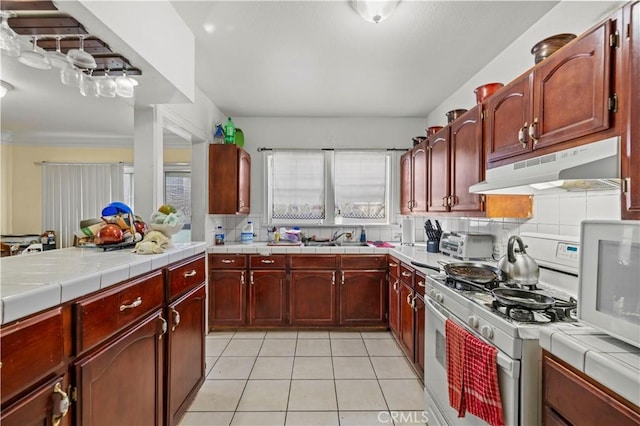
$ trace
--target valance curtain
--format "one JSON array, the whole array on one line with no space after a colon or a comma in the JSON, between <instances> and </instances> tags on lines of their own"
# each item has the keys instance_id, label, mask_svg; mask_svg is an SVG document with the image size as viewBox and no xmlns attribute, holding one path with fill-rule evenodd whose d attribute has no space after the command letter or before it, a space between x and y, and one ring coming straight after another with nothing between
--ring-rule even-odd
<instances>
[{"instance_id":1,"label":"valance curtain","mask_svg":"<svg viewBox=\"0 0 640 426\"><path fill-rule=\"evenodd\" d=\"M383 151L361 152L337 151L335 155L335 205L339 216L356 219L385 219L385 213L387 170L387 154Z\"/></svg>"},{"instance_id":2,"label":"valance curtain","mask_svg":"<svg viewBox=\"0 0 640 426\"><path fill-rule=\"evenodd\" d=\"M57 235L58 248L69 247L73 245L73 233L79 229L79 222L84 219L99 218L104 207L113 201L119 201L123 199L124 186L123 179L124 167L123 163L105 164L68 164L42 163L42 218L43 230L55 230Z\"/></svg>"},{"instance_id":3,"label":"valance curtain","mask_svg":"<svg viewBox=\"0 0 640 426\"><path fill-rule=\"evenodd\" d=\"M277 151L272 154L271 180L272 186L272 219L325 219L325 196L324 155L323 151L309 152L285 152Z\"/></svg>"}]
</instances>

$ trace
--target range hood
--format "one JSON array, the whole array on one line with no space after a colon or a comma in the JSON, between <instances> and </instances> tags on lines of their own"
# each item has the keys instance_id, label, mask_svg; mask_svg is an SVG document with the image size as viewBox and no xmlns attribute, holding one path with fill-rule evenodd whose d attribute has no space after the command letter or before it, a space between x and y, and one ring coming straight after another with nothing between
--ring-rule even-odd
<instances>
[{"instance_id":1,"label":"range hood","mask_svg":"<svg viewBox=\"0 0 640 426\"><path fill-rule=\"evenodd\" d=\"M470 186L469 192L485 194L531 194L550 189L570 191L582 191L612 189L620 188L620 142L618 136L580 146L486 170L485 181Z\"/></svg>"}]
</instances>

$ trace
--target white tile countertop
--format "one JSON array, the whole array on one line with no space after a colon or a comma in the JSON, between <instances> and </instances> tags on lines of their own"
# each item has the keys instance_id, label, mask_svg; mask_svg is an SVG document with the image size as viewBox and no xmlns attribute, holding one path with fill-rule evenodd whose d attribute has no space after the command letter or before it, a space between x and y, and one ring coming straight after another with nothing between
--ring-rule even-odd
<instances>
[{"instance_id":1,"label":"white tile countertop","mask_svg":"<svg viewBox=\"0 0 640 426\"><path fill-rule=\"evenodd\" d=\"M427 253L425 244L403 245L395 242L391 243L394 247L392 248L370 246L324 246L320 247L316 246L270 246L265 242L255 242L257 243L246 244L236 243L221 245L208 245L208 252L214 254L260 254L264 255L277 254L383 254L389 254L408 264L412 261L429 265L436 268L440 268L438 261L451 262L457 262L457 259L438 253ZM411 265L413 267L423 272L431 274L436 271Z\"/></svg>"},{"instance_id":2,"label":"white tile countertop","mask_svg":"<svg viewBox=\"0 0 640 426\"><path fill-rule=\"evenodd\" d=\"M634 404L640 406L640 348L628 344L601 332L581 322L577 322L545 328L540 331L540 346L547 351L561 359Z\"/></svg>"},{"instance_id":3,"label":"white tile countertop","mask_svg":"<svg viewBox=\"0 0 640 426\"><path fill-rule=\"evenodd\" d=\"M148 255L138 255L127 249L116 251L104 251L98 248L69 248L5 257L0 260L0 311L1 325L107 287L136 276L206 251L207 247L205 242L191 242L189 243L176 243L162 254Z\"/></svg>"}]
</instances>

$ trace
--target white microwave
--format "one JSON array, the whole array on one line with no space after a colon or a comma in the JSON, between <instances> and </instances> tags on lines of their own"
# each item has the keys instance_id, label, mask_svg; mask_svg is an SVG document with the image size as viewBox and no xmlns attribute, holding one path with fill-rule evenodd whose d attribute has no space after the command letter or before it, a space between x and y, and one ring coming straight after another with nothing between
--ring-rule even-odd
<instances>
[{"instance_id":1,"label":"white microwave","mask_svg":"<svg viewBox=\"0 0 640 426\"><path fill-rule=\"evenodd\" d=\"M578 316L580 320L614 337L640 348L640 221L608 221L588 220L581 223L581 239L578 306Z\"/></svg>"}]
</instances>

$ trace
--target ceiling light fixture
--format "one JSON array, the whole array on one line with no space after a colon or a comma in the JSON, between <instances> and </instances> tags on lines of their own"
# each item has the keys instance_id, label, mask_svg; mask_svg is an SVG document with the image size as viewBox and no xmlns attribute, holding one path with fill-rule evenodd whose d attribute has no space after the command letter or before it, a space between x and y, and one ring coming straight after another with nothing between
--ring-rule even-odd
<instances>
[{"instance_id":1,"label":"ceiling light fixture","mask_svg":"<svg viewBox=\"0 0 640 426\"><path fill-rule=\"evenodd\" d=\"M14 89L14 86L9 83L2 80L0 80L0 98L2 98L10 91Z\"/></svg>"},{"instance_id":2,"label":"ceiling light fixture","mask_svg":"<svg viewBox=\"0 0 640 426\"><path fill-rule=\"evenodd\" d=\"M377 24L390 16L393 12L400 0L350 0L350 3L353 9L358 12L365 21Z\"/></svg>"}]
</instances>

